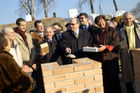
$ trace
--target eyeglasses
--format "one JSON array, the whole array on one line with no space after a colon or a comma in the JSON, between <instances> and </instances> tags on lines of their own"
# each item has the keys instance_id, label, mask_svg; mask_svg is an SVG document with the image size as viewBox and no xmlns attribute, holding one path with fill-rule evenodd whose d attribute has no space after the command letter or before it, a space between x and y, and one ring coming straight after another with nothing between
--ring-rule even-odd
<instances>
[{"instance_id":1,"label":"eyeglasses","mask_svg":"<svg viewBox=\"0 0 140 93\"><path fill-rule=\"evenodd\" d=\"M125 20L131 20L133 18L125 18Z\"/></svg>"},{"instance_id":2,"label":"eyeglasses","mask_svg":"<svg viewBox=\"0 0 140 93\"><path fill-rule=\"evenodd\" d=\"M75 25L77 24L70 23L70 25L74 26Z\"/></svg>"}]
</instances>

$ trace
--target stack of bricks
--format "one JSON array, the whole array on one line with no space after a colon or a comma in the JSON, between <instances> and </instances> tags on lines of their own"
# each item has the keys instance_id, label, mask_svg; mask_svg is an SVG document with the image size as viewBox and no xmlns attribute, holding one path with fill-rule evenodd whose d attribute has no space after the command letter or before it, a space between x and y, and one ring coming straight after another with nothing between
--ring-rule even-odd
<instances>
[{"instance_id":1,"label":"stack of bricks","mask_svg":"<svg viewBox=\"0 0 140 93\"><path fill-rule=\"evenodd\" d=\"M75 59L73 60L73 64L59 66L56 62L52 63L48 63L44 64L41 65L42 69L44 83L45 93L104 93L103 90L103 79L102 74L101 63L87 58L81 58L79 59Z\"/></svg>"},{"instance_id":2,"label":"stack of bricks","mask_svg":"<svg viewBox=\"0 0 140 93\"><path fill-rule=\"evenodd\" d=\"M140 93L140 49L136 49L132 51L133 61L134 70L135 80L136 93Z\"/></svg>"}]
</instances>

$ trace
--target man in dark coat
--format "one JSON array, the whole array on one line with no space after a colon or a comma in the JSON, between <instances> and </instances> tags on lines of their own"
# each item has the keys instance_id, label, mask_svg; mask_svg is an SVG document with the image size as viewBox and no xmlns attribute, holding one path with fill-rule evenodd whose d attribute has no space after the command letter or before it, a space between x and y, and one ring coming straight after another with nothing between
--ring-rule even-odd
<instances>
[{"instance_id":1,"label":"man in dark coat","mask_svg":"<svg viewBox=\"0 0 140 93\"><path fill-rule=\"evenodd\" d=\"M80 13L78 17L80 21L80 28L83 30L88 31L92 34L95 29L96 31L97 27L98 26L94 26L92 22L89 18L89 16L85 13Z\"/></svg>"},{"instance_id":2,"label":"man in dark coat","mask_svg":"<svg viewBox=\"0 0 140 93\"><path fill-rule=\"evenodd\" d=\"M58 43L55 37L54 38L54 34L53 27L52 26L48 26L47 28L46 26L45 35L45 39L39 44L42 44L47 43L49 48L48 50L50 51L47 53L42 53L42 52L41 50L41 54L44 58L44 60L42 60L42 63L46 63L53 62L57 61L60 66L62 63L60 57L60 52L59 54L57 43Z\"/></svg>"},{"instance_id":3,"label":"man in dark coat","mask_svg":"<svg viewBox=\"0 0 140 93\"><path fill-rule=\"evenodd\" d=\"M40 84L42 83L40 83L42 79L38 76L41 75L40 68L41 70L40 65L40 61L38 59L39 54L40 56L39 52L40 50L39 46L40 48L39 44L40 46L40 42L44 40L44 26L41 20L37 20L34 22L34 26L36 30L37 31L32 32L31 37L32 35L32 40L35 47L36 53L36 58L34 64L36 64L36 70L34 70L33 74L33 78L37 79L36 80L36 82L37 88L33 90L36 91L38 91L36 90L41 91L41 89L44 90L42 89L43 85Z\"/></svg>"},{"instance_id":4,"label":"man in dark coat","mask_svg":"<svg viewBox=\"0 0 140 93\"><path fill-rule=\"evenodd\" d=\"M78 19L79 18L72 18L70 22L70 25L71 29L67 31L62 34L62 41L60 43L61 50L66 54L67 52L67 54L71 53L75 55L77 57L75 58L80 58L85 56L84 52L82 51L83 47L90 46L92 42L92 40L91 36L89 32L86 32L81 29L79 29L80 23ZM62 64L69 64L72 62L65 62Z\"/></svg>"},{"instance_id":5,"label":"man in dark coat","mask_svg":"<svg viewBox=\"0 0 140 93\"><path fill-rule=\"evenodd\" d=\"M127 93L134 93L134 88L133 86L134 82L133 63L132 59L133 59L131 52L136 48L140 48L140 24L134 20L134 16L131 13L128 12L124 13L123 17L124 23L123 22L119 31L120 39L119 37L120 41L120 60L121 64L122 76L123 82L125 83L127 91Z\"/></svg>"},{"instance_id":6,"label":"man in dark coat","mask_svg":"<svg viewBox=\"0 0 140 93\"><path fill-rule=\"evenodd\" d=\"M53 24L54 36L54 37L58 43L62 40L62 32L63 28L60 23L57 22Z\"/></svg>"}]
</instances>

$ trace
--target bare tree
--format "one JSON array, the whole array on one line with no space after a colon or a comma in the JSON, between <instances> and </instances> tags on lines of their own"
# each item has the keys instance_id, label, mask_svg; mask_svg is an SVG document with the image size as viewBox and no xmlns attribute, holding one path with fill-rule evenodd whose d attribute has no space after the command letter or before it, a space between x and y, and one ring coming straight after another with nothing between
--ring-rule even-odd
<instances>
[{"instance_id":1,"label":"bare tree","mask_svg":"<svg viewBox=\"0 0 140 93\"><path fill-rule=\"evenodd\" d=\"M94 11L94 7L93 6L94 0L79 0L78 2L78 6L81 11L82 6L85 4L89 4L91 9L91 13L94 14L95 12Z\"/></svg>"},{"instance_id":2,"label":"bare tree","mask_svg":"<svg viewBox=\"0 0 140 93\"><path fill-rule=\"evenodd\" d=\"M39 11L43 9L44 11L45 17L48 17L48 9L50 9L51 4L55 1L53 0L38 0L39 4L38 2L39 5L38 6ZM42 7L40 7L41 4Z\"/></svg>"},{"instance_id":3,"label":"bare tree","mask_svg":"<svg viewBox=\"0 0 140 93\"><path fill-rule=\"evenodd\" d=\"M35 21L34 12L34 0L20 0L19 5L20 3L18 12L21 16L22 15L30 14L33 21L34 19Z\"/></svg>"},{"instance_id":4,"label":"bare tree","mask_svg":"<svg viewBox=\"0 0 140 93\"><path fill-rule=\"evenodd\" d=\"M113 2L116 12L118 11L118 7L116 1L117 0L113 0Z\"/></svg>"}]
</instances>

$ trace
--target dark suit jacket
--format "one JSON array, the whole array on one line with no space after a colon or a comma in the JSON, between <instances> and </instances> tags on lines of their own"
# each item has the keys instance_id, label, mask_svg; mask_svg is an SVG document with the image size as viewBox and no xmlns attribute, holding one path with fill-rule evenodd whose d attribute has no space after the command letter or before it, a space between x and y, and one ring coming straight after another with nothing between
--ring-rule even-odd
<instances>
[{"instance_id":1,"label":"dark suit jacket","mask_svg":"<svg viewBox=\"0 0 140 93\"><path fill-rule=\"evenodd\" d=\"M47 42L49 46L49 53L44 56L44 60L42 62L44 63L49 62L53 62L57 61L60 65L61 61L60 56L60 50L59 52L58 47L56 39L53 37L52 40L52 42L50 42L45 38L40 44L46 43Z\"/></svg>"},{"instance_id":2,"label":"dark suit jacket","mask_svg":"<svg viewBox=\"0 0 140 93\"><path fill-rule=\"evenodd\" d=\"M89 25L89 28L86 30L89 31L91 34L92 35L94 31L98 29L99 28L93 25ZM84 30L83 27L83 25L80 25L80 29Z\"/></svg>"},{"instance_id":3,"label":"dark suit jacket","mask_svg":"<svg viewBox=\"0 0 140 93\"><path fill-rule=\"evenodd\" d=\"M82 47L91 46L92 42L92 38L89 32L88 31L84 31L81 29L79 29L79 33L78 38L75 36L73 31L71 30L69 30L63 33L62 36L62 40L59 45L60 45L61 50L65 53L65 50L67 47L71 49L71 53L75 55L77 57L75 58L80 58L85 56L85 55L82 50L84 48Z\"/></svg>"}]
</instances>

